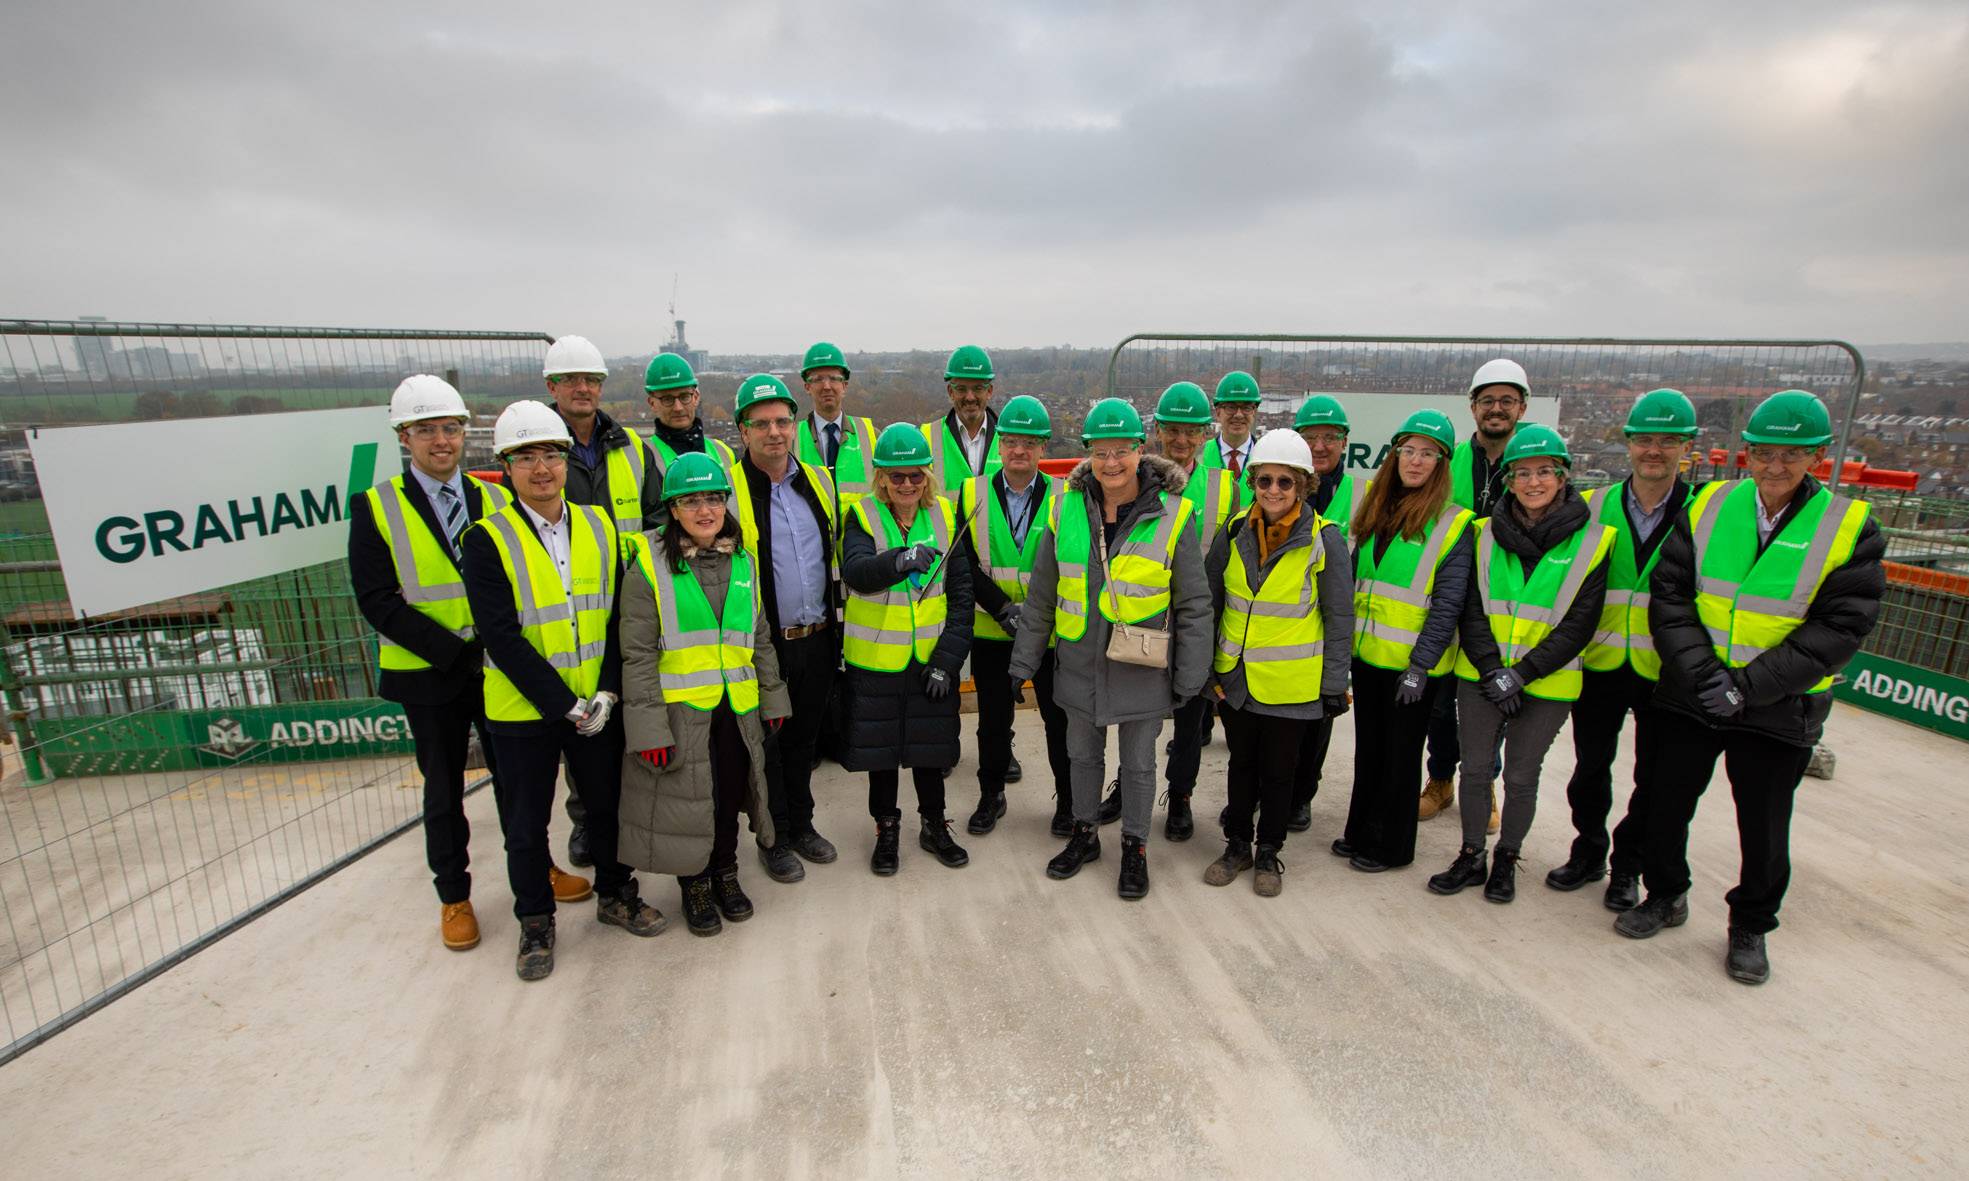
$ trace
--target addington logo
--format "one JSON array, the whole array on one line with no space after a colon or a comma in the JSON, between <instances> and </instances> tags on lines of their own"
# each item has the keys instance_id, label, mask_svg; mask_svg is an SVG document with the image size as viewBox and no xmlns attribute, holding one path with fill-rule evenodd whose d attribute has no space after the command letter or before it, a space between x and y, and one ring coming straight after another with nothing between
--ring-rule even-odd
<instances>
[{"instance_id":1,"label":"addington logo","mask_svg":"<svg viewBox=\"0 0 1969 1181\"><path fill-rule=\"evenodd\" d=\"M1969 700L1959 694L1948 693L1933 686L1920 685L1913 681L1868 668L1859 673L1852 683L1852 689L1882 700L1886 700L1959 723L1969 722Z\"/></svg>"},{"instance_id":2,"label":"addington logo","mask_svg":"<svg viewBox=\"0 0 1969 1181\"><path fill-rule=\"evenodd\" d=\"M291 489L218 503L202 503L185 513L171 507L144 511L137 516L117 515L103 519L94 531L96 549L105 559L122 565L147 556L160 557L169 552L185 552L342 521L346 514L346 501L368 489L374 481L378 444L362 443L354 446L346 484L326 484L317 495L314 489Z\"/></svg>"}]
</instances>

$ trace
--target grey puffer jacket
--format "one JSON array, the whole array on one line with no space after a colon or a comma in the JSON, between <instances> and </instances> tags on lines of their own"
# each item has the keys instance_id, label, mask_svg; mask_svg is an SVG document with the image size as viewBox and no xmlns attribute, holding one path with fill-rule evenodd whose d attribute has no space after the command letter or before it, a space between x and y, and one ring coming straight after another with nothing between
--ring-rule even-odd
<instances>
[{"instance_id":1,"label":"grey puffer jacket","mask_svg":"<svg viewBox=\"0 0 1969 1181\"><path fill-rule=\"evenodd\" d=\"M1088 573L1089 604L1087 629L1079 640L1058 642L1054 697L1061 708L1096 726L1172 716L1178 703L1197 696L1204 688L1215 640L1209 590L1196 530L1179 531L1172 572L1170 609L1142 622L1145 627L1171 630L1170 668L1160 669L1115 662L1105 656L1111 628L1097 604L1106 581L1097 559L1090 557ZM1054 629L1058 574L1055 539L1050 530L1040 544L1009 666L1013 676L1030 677L1040 664ZM1187 479L1176 465L1158 456L1144 455L1140 461L1138 497L1118 513L1118 536L1124 536L1142 521L1177 511ZM1100 487L1085 459L1067 476L1066 491L1083 491L1090 533L1097 535L1105 528Z\"/></svg>"},{"instance_id":2,"label":"grey puffer jacket","mask_svg":"<svg viewBox=\"0 0 1969 1181\"><path fill-rule=\"evenodd\" d=\"M661 634L653 587L638 562L630 562L622 581L623 709L626 742L619 809L618 859L633 868L653 873L693 875L705 870L711 855L715 822L715 790L709 754L712 713L664 700L657 671ZM744 808L761 843L771 845L776 839L768 807L762 719L788 717L791 703L779 671L764 609L757 612L752 655L760 693L760 708L737 719L750 764ZM734 557L720 553L701 553L686 560L710 604L723 604ZM671 761L662 771L653 767L636 752L673 746ZM646 534L656 561L664 560L660 536Z\"/></svg>"},{"instance_id":3,"label":"grey puffer jacket","mask_svg":"<svg viewBox=\"0 0 1969 1181\"><path fill-rule=\"evenodd\" d=\"M1266 704L1253 699L1248 690L1245 664L1241 657L1230 671L1212 674L1212 680L1223 689L1225 702L1233 708L1259 714L1293 719L1314 720L1326 716L1320 698L1338 696L1347 692L1354 621L1352 563L1345 536L1335 524L1326 523L1321 533L1325 564L1316 576L1315 595L1324 630L1321 684L1303 686L1305 701ZM1254 586L1260 585L1287 552L1311 547L1314 510L1304 507L1285 540L1262 564L1259 560L1257 540L1248 513L1234 518L1217 536L1205 564L1212 596L1213 618L1221 625L1225 600L1225 578L1231 552L1235 547Z\"/></svg>"}]
</instances>

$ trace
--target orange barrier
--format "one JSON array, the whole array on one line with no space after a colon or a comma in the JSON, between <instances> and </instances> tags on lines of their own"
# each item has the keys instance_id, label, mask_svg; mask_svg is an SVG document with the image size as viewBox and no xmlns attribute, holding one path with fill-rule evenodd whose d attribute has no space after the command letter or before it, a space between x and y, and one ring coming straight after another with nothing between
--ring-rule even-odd
<instances>
[{"instance_id":1,"label":"orange barrier","mask_svg":"<svg viewBox=\"0 0 1969 1181\"><path fill-rule=\"evenodd\" d=\"M1847 461L1841 466L1840 483L1897 490L1914 491L1918 485L1918 473L1911 471L1870 467L1863 461ZM1725 449L1716 448L1709 451L1709 462L1718 468L1729 464L1740 470L1749 468L1747 452L1739 449L1733 456ZM1829 479L1833 462L1827 458L1813 469L1813 476L1822 481Z\"/></svg>"},{"instance_id":2,"label":"orange barrier","mask_svg":"<svg viewBox=\"0 0 1969 1181\"><path fill-rule=\"evenodd\" d=\"M1039 469L1050 476L1063 478L1070 474L1072 470L1081 460L1077 457L1072 458L1045 458L1038 461Z\"/></svg>"},{"instance_id":3,"label":"orange barrier","mask_svg":"<svg viewBox=\"0 0 1969 1181\"><path fill-rule=\"evenodd\" d=\"M1942 571L1885 560L1882 564L1888 582L1895 585L1932 590L1969 598L1969 575Z\"/></svg>"}]
</instances>

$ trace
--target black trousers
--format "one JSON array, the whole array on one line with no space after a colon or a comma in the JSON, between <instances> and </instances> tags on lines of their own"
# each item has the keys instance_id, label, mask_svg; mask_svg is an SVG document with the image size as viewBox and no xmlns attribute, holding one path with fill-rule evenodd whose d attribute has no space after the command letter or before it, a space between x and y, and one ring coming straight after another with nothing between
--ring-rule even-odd
<instances>
[{"instance_id":1,"label":"black trousers","mask_svg":"<svg viewBox=\"0 0 1969 1181\"><path fill-rule=\"evenodd\" d=\"M1571 846L1570 861L1581 864L1608 863L1614 874L1638 876L1642 873L1651 766L1659 746L1651 700L1656 686L1625 664L1613 671L1584 673L1582 693L1570 711L1576 765L1566 790L1576 836ZM1634 714L1635 731L1633 787L1624 815L1609 837L1607 825L1613 802L1612 766L1627 713Z\"/></svg>"},{"instance_id":2,"label":"black trousers","mask_svg":"<svg viewBox=\"0 0 1969 1181\"><path fill-rule=\"evenodd\" d=\"M981 793L1002 793L1005 789L1005 775L1011 754L1015 710L1010 687L1011 640L974 639L969 657L977 708L978 778ZM1049 649L1032 677L1032 691L1028 698L1034 700L1044 725L1048 761L1053 777L1055 794L1064 799L1071 799L1071 766L1066 747L1066 712L1054 699L1055 653Z\"/></svg>"},{"instance_id":3,"label":"black trousers","mask_svg":"<svg viewBox=\"0 0 1969 1181\"><path fill-rule=\"evenodd\" d=\"M463 803L470 730L477 728L489 771L497 774L493 745L483 722L482 693L476 689L441 705L405 704L403 708L413 739L418 767L423 779L423 821L427 860L440 901L449 904L470 899L469 849L470 829ZM495 801L504 827L504 800L495 787Z\"/></svg>"},{"instance_id":4,"label":"black trousers","mask_svg":"<svg viewBox=\"0 0 1969 1181\"><path fill-rule=\"evenodd\" d=\"M1228 840L1249 841L1253 839L1253 811L1257 811L1256 840L1260 845L1283 846L1296 783L1296 769L1309 720L1284 718L1221 705L1220 710L1229 749L1227 781L1229 800L1224 830Z\"/></svg>"},{"instance_id":5,"label":"black trousers","mask_svg":"<svg viewBox=\"0 0 1969 1181\"><path fill-rule=\"evenodd\" d=\"M502 811L509 882L515 898L515 915L521 917L554 913L555 905L548 873L550 862L547 834L555 785L563 757L584 786L589 845L597 869L596 891L605 897L636 898L637 885L629 867L617 861L618 811L624 732L619 716L613 716L600 734L585 738L578 735L572 723L559 718L530 733L494 732L492 736L500 772L494 783L504 800Z\"/></svg>"},{"instance_id":6,"label":"black trousers","mask_svg":"<svg viewBox=\"0 0 1969 1181\"><path fill-rule=\"evenodd\" d=\"M1215 701L1210 695L1199 695L1176 711L1173 717L1172 735L1165 773L1168 791L1171 797L1187 797L1193 794L1199 771L1203 737L1210 725Z\"/></svg>"},{"instance_id":7,"label":"black trousers","mask_svg":"<svg viewBox=\"0 0 1969 1181\"><path fill-rule=\"evenodd\" d=\"M774 640L775 650L793 711L776 735L768 732L765 748L768 801L777 838L782 843L795 835L812 829L815 803L811 787L815 747L830 724L829 695L835 681L839 658L837 630L833 629L791 640Z\"/></svg>"},{"instance_id":8,"label":"black trousers","mask_svg":"<svg viewBox=\"0 0 1969 1181\"><path fill-rule=\"evenodd\" d=\"M1726 894L1732 927L1763 934L1778 927L1777 915L1790 878L1789 830L1795 794L1811 755L1811 750L1747 731L1718 730L1678 712L1658 709L1653 738L1660 746L1651 768L1654 784L1647 817L1644 878L1648 896L1675 897L1687 892L1692 884L1687 855L1688 829L1720 755L1723 759L1736 808L1741 860L1738 885Z\"/></svg>"},{"instance_id":9,"label":"black trousers","mask_svg":"<svg viewBox=\"0 0 1969 1181\"><path fill-rule=\"evenodd\" d=\"M1399 706L1394 698L1400 673L1375 667L1355 658L1352 665L1355 754L1353 790L1343 839L1361 854L1390 866L1405 866L1413 862L1418 821L1416 801L1421 789L1424 742L1440 697L1453 694L1453 676L1429 677L1421 700L1414 705Z\"/></svg>"},{"instance_id":10,"label":"black trousers","mask_svg":"<svg viewBox=\"0 0 1969 1181\"><path fill-rule=\"evenodd\" d=\"M928 820L940 821L945 818L945 787L942 768L915 767L910 769L918 804L919 815ZM868 771L869 784L868 797L870 815L877 820L900 817L898 804L899 772L895 769Z\"/></svg>"},{"instance_id":11,"label":"black trousers","mask_svg":"<svg viewBox=\"0 0 1969 1181\"><path fill-rule=\"evenodd\" d=\"M751 762L735 715L726 701L721 701L712 714L709 738L709 752L713 783L714 831L712 852L703 874L737 866L738 818L745 805Z\"/></svg>"},{"instance_id":12,"label":"black trousers","mask_svg":"<svg viewBox=\"0 0 1969 1181\"><path fill-rule=\"evenodd\" d=\"M1305 723L1295 764L1292 804L1294 811L1307 806L1314 800L1321 785L1324 763L1328 753L1334 722L1331 716Z\"/></svg>"}]
</instances>

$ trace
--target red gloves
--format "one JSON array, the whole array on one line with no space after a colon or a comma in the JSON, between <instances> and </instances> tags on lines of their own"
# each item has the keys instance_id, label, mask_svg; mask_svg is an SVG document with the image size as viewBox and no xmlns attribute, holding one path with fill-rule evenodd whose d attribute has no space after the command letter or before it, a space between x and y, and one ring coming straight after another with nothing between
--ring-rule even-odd
<instances>
[{"instance_id":1,"label":"red gloves","mask_svg":"<svg viewBox=\"0 0 1969 1181\"><path fill-rule=\"evenodd\" d=\"M769 733L777 733L786 721L784 717L767 718L764 723Z\"/></svg>"},{"instance_id":2,"label":"red gloves","mask_svg":"<svg viewBox=\"0 0 1969 1181\"><path fill-rule=\"evenodd\" d=\"M654 768L661 770L667 766L673 759L675 749L673 745L667 747L638 751L638 756Z\"/></svg>"}]
</instances>

